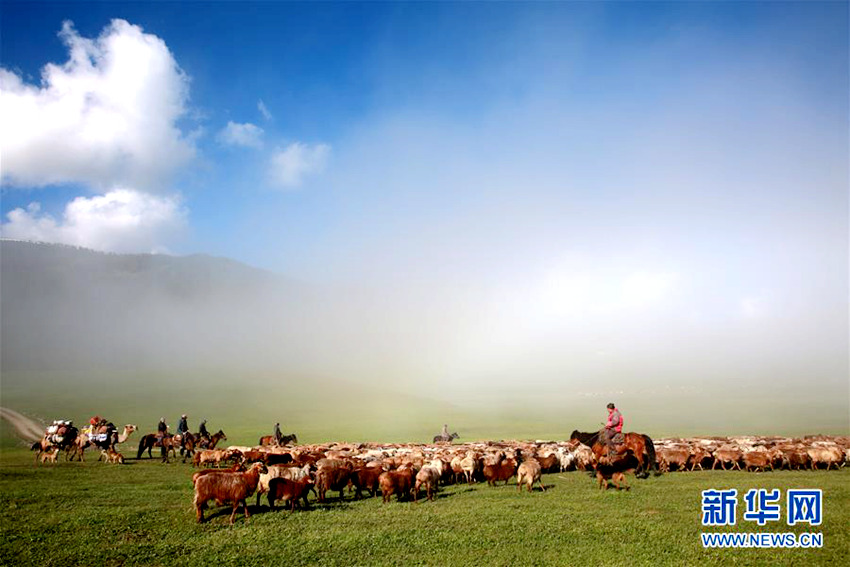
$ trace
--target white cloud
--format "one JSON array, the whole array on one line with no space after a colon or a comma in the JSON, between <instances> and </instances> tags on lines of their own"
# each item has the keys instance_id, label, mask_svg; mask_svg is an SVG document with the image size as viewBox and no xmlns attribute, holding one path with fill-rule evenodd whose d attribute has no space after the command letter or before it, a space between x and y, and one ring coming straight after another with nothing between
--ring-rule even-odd
<instances>
[{"instance_id":1,"label":"white cloud","mask_svg":"<svg viewBox=\"0 0 850 567\"><path fill-rule=\"evenodd\" d=\"M267 121L271 121L273 118L273 116L266 106L262 100L259 100L257 106L259 111L263 117Z\"/></svg>"},{"instance_id":2,"label":"white cloud","mask_svg":"<svg viewBox=\"0 0 850 567\"><path fill-rule=\"evenodd\" d=\"M41 86L27 84L14 72L0 67L0 125L0 148L3 158L3 181L16 185L42 186L56 183L80 182L102 190L119 185L129 185L144 190L156 189L178 167L193 157L195 150L193 141L182 133L175 122L186 113L189 80L179 67L164 41L123 20L117 19L111 22L95 40L81 37L70 22L65 22L59 35L68 48L69 60L61 65L49 63L42 69Z\"/></svg>"},{"instance_id":3,"label":"white cloud","mask_svg":"<svg viewBox=\"0 0 850 567\"><path fill-rule=\"evenodd\" d=\"M147 252L162 251L168 236L180 230L186 223L187 212L178 196L156 196L129 189L121 188L110 191L104 195L92 197L78 197L66 205L61 221L48 214L42 213L38 203L32 203L25 209L17 208L7 213L8 221L0 225L0 234L6 238L60 243L113 252Z\"/></svg>"},{"instance_id":4,"label":"white cloud","mask_svg":"<svg viewBox=\"0 0 850 567\"><path fill-rule=\"evenodd\" d=\"M262 128L250 123L240 124L229 121L226 127L219 132L218 138L223 144L257 148L262 147L262 137L264 132Z\"/></svg>"},{"instance_id":5,"label":"white cloud","mask_svg":"<svg viewBox=\"0 0 850 567\"><path fill-rule=\"evenodd\" d=\"M311 145L295 142L282 149L278 149L272 156L270 166L270 178L273 185L283 188L292 188L300 186L304 181L306 177L323 172L332 149L326 144Z\"/></svg>"}]
</instances>

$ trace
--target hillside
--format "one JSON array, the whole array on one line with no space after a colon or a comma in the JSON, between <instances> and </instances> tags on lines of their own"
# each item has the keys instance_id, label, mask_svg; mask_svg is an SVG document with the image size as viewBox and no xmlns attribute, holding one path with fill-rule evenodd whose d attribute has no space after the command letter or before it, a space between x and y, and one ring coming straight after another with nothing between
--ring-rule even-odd
<instances>
[{"instance_id":1,"label":"hillside","mask_svg":"<svg viewBox=\"0 0 850 567\"><path fill-rule=\"evenodd\" d=\"M184 257L144 254L109 254L60 245L9 241L0 242L0 307L2 314L2 372L144 368L153 367L195 366L201 359L211 363L210 354L228 352L240 339L238 331L251 323L257 313L267 313L273 301L275 309L285 310L287 303L297 302L306 289L279 276L230 260L201 255Z\"/></svg>"}]
</instances>

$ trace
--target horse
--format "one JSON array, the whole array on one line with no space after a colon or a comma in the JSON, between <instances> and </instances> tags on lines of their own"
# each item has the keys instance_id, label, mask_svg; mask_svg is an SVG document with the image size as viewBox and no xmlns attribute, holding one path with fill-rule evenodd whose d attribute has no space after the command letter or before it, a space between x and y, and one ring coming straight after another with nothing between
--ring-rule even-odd
<instances>
[{"instance_id":1,"label":"horse","mask_svg":"<svg viewBox=\"0 0 850 567\"><path fill-rule=\"evenodd\" d=\"M459 439L459 435L456 431L447 436L443 436L442 434L433 437L433 443L444 442L450 442L454 439Z\"/></svg>"},{"instance_id":2,"label":"horse","mask_svg":"<svg viewBox=\"0 0 850 567\"><path fill-rule=\"evenodd\" d=\"M277 438L273 435L266 435L268 436L263 436L259 438L258 446L277 446L278 444Z\"/></svg>"},{"instance_id":3,"label":"horse","mask_svg":"<svg viewBox=\"0 0 850 567\"><path fill-rule=\"evenodd\" d=\"M295 432L290 434L281 436L281 437L278 443L281 446L289 445L291 443L298 444L298 440Z\"/></svg>"},{"instance_id":4,"label":"horse","mask_svg":"<svg viewBox=\"0 0 850 567\"><path fill-rule=\"evenodd\" d=\"M661 474L657 466L654 444L649 436L633 432L623 433L624 441L622 446L618 449L618 453L625 453L629 450L638 459L638 465L635 469L636 478L648 478L650 470L654 468L656 476ZM574 429L569 440L576 440L587 446L591 447L597 461L607 453L607 446L602 437L602 431L594 432L580 432Z\"/></svg>"},{"instance_id":5,"label":"horse","mask_svg":"<svg viewBox=\"0 0 850 567\"><path fill-rule=\"evenodd\" d=\"M196 449L213 449L219 441L228 439L223 431L221 429L210 437L203 437L199 434L186 433L181 440L181 447L180 452L183 457L183 463L189 457L193 456Z\"/></svg>"},{"instance_id":6,"label":"horse","mask_svg":"<svg viewBox=\"0 0 850 567\"><path fill-rule=\"evenodd\" d=\"M137 459L141 459L143 453L147 450L150 459L152 456L152 449L159 446L162 450L161 453L163 462L168 462L168 451L172 450L176 453L177 449L180 445L181 436L166 435L161 438L156 434L152 433L143 436L140 440L137 452ZM178 439L174 439L176 436Z\"/></svg>"}]
</instances>

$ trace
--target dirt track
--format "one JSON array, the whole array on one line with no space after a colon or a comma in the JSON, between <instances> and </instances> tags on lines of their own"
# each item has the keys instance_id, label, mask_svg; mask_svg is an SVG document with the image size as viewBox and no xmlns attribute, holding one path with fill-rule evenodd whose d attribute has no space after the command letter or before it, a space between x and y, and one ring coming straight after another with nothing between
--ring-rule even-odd
<instances>
[{"instance_id":1,"label":"dirt track","mask_svg":"<svg viewBox=\"0 0 850 567\"><path fill-rule=\"evenodd\" d=\"M40 439L44 435L45 427L15 411L7 408L0 407L0 417L8 421L15 429L20 436L26 440L33 441Z\"/></svg>"}]
</instances>

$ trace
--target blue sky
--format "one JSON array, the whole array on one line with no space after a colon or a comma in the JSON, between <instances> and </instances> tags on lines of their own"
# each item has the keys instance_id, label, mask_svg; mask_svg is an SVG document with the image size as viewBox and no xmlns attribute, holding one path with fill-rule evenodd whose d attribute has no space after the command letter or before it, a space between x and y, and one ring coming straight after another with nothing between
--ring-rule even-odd
<instances>
[{"instance_id":1,"label":"blue sky","mask_svg":"<svg viewBox=\"0 0 850 567\"><path fill-rule=\"evenodd\" d=\"M705 379L737 368L761 384L778 369L799 384L803 368L817 362L823 385L846 392L848 153L848 6L842 2L512 3L21 3L2 3L2 63L6 106L2 206L4 236L62 241L106 250L219 254L324 286L359 286L387 303L386 321L409 316L419 339L404 348L455 353L410 372L430 372L449 382L460 376L507 374L571 340L591 354L580 360L535 369L543 381L574 364L580 373L617 372L636 365L663 381L686 359L714 365ZM61 72L52 92L39 79L46 63L66 64L71 44L95 62ZM134 66L106 40L127 38L156 64ZM662 368L645 361L666 356L663 346L682 348L682 357ZM77 85L75 104L64 100L63 80ZM53 105L51 113L26 114L37 105ZM767 352L786 356L759 367ZM727 367L717 363L717 349L728 354Z\"/></svg>"},{"instance_id":2,"label":"blue sky","mask_svg":"<svg viewBox=\"0 0 850 567\"><path fill-rule=\"evenodd\" d=\"M765 96L769 104L787 104L773 89L799 89L794 100L824 120L839 123L847 114L846 6L840 3L666 3L454 4L167 3L3 4L3 65L36 82L43 64L67 61L67 49L56 35L64 20L72 20L81 37L96 38L111 19L121 18L162 39L189 80L187 107L178 124L186 135L201 127L196 157L173 172L172 185L183 197L189 220L180 238L161 244L178 254L197 251L225 255L278 270L302 270L300 251L321 245L322 234L333 230L349 205L327 188L328 178L314 178L297 191L275 191L263 186L262 153L221 146L214 135L230 121L262 127L267 147L295 142L330 145L334 159L345 159L351 149L342 145L371 127L402 118L469 129L487 127L508 146L517 129L496 124L500 113L529 112L526 124L533 124L544 107L554 115L585 114L586 135L619 127L608 120L624 121L623 131L642 116L664 116L671 106L688 113L686 97L701 96L708 100L695 102L694 114L733 111L742 128L758 129L763 116L747 117ZM3 213L34 200L56 216L73 196L88 193L80 184L14 188L3 187ZM436 206L441 191L434 188L433 197L413 208ZM262 99L274 117L265 121L256 105ZM260 245L272 238L282 249L274 254ZM257 231L256 216L262 217L263 232ZM355 195L369 188L349 189Z\"/></svg>"}]
</instances>

